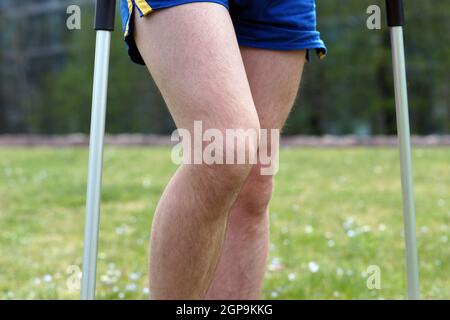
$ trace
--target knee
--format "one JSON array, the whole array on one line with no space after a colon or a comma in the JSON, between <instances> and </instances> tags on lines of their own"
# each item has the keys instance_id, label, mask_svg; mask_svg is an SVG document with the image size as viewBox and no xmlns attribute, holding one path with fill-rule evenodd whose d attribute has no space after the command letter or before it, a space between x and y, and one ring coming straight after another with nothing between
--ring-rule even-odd
<instances>
[{"instance_id":1,"label":"knee","mask_svg":"<svg viewBox=\"0 0 450 320\"><path fill-rule=\"evenodd\" d=\"M195 203L201 207L201 211L207 213L208 218L221 219L226 218L231 208L251 171L251 166L247 165L193 165L195 166L184 166L189 172L190 185L193 190L194 198Z\"/></svg>"},{"instance_id":2,"label":"knee","mask_svg":"<svg viewBox=\"0 0 450 320\"><path fill-rule=\"evenodd\" d=\"M198 192L206 192L217 201L217 205L225 204L236 198L243 187L252 171L254 165L250 162L245 161L245 162L228 161L228 157L230 153L233 154L236 161L238 152L244 152L247 154L257 154L258 147L257 142L248 141L245 147L245 150L238 150L236 145L224 141L223 149L227 151L221 153L220 157L224 157L217 163L203 163L199 165L195 165L191 166L192 173L200 180L197 186L199 188Z\"/></svg>"},{"instance_id":3,"label":"knee","mask_svg":"<svg viewBox=\"0 0 450 320\"><path fill-rule=\"evenodd\" d=\"M211 164L207 166L210 178L220 184L224 189L235 189L239 192L251 174L257 160L259 144L259 135L260 129L258 120L252 124L247 124L246 128L242 129L238 129L231 135L225 132L222 148L221 157L219 160L220 164Z\"/></svg>"},{"instance_id":4,"label":"knee","mask_svg":"<svg viewBox=\"0 0 450 320\"><path fill-rule=\"evenodd\" d=\"M245 215L250 216L265 216L273 193L273 176L261 175L259 165L255 165L248 177L239 195L238 201L236 203L237 209Z\"/></svg>"},{"instance_id":5,"label":"knee","mask_svg":"<svg viewBox=\"0 0 450 320\"><path fill-rule=\"evenodd\" d=\"M203 179L203 190L210 193L217 192L225 199L228 195L237 195L242 188L250 174L252 170L252 166L248 164L226 164L224 165L202 165L201 167Z\"/></svg>"},{"instance_id":6,"label":"knee","mask_svg":"<svg viewBox=\"0 0 450 320\"><path fill-rule=\"evenodd\" d=\"M229 101L222 102L224 106L223 110L235 110L238 106L241 112L208 113L201 121L188 121L184 127L187 139L192 143L183 144L183 154L188 154L186 164L193 164L185 166L196 182L194 187L201 198L205 193L212 200L208 210L214 211L218 208L225 208L229 209L241 190L251 172L258 155L260 128L259 119L255 109L242 104L231 107ZM201 135L201 141L197 141L199 131Z\"/></svg>"}]
</instances>

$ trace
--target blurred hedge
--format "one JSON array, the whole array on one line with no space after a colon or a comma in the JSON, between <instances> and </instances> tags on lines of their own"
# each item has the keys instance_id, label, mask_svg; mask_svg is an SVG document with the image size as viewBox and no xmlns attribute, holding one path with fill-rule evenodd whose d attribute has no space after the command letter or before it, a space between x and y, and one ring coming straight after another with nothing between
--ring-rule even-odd
<instances>
[{"instance_id":1,"label":"blurred hedge","mask_svg":"<svg viewBox=\"0 0 450 320\"><path fill-rule=\"evenodd\" d=\"M383 0L350 0L344 1L322 0L317 3L319 28L330 52L325 60L319 61L313 54L311 63L307 65L299 97L285 130L285 134L346 134L353 133L361 135L380 134L395 134L395 116L389 33L385 23ZM407 25L405 29L410 96L412 131L416 134L450 133L450 32L450 1L406 1L406 11ZM65 60L63 67L44 75L45 80L34 93L29 105L25 131L39 133L88 132L90 113L95 35L91 27L92 14L84 14L82 31L71 32L67 42L73 49ZM125 132L144 132L169 133L174 127L161 96L144 67L130 63L122 41L122 33L118 30L114 34L112 44L107 130L112 133ZM382 7L383 30L370 30L366 29L367 7L375 3ZM92 13L92 8L88 7L82 11Z\"/></svg>"}]
</instances>

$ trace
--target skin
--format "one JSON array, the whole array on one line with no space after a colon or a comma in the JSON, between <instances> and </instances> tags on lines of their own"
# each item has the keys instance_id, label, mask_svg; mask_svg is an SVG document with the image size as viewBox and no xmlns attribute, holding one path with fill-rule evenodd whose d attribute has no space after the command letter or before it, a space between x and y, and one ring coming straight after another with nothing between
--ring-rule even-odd
<instances>
[{"instance_id":1,"label":"skin","mask_svg":"<svg viewBox=\"0 0 450 320\"><path fill-rule=\"evenodd\" d=\"M251 129L257 131L261 128L281 128L287 118L298 89L305 56L304 51L280 52L247 48L239 48L228 11L223 6L212 3L193 3L153 12L150 19L140 19L135 16L134 33L136 42L149 70L164 98L177 127L192 130L194 121L202 121L204 129L215 128L223 132L227 129ZM228 165L202 165L181 165L164 191L156 210L151 232L149 274L151 299L257 299L260 293L265 269L269 234L267 208L272 192L272 177L259 175L259 165L244 164ZM246 152L257 152L258 145L258 141L246 143ZM229 144L224 140L224 148Z\"/></svg>"},{"instance_id":2,"label":"skin","mask_svg":"<svg viewBox=\"0 0 450 320\"><path fill-rule=\"evenodd\" d=\"M236 299L241 300L256 299L260 297L266 265L269 243L269 222L268 207L273 189L273 176L260 175L260 164L254 166L230 212L225 242L220 261L210 288L207 295L207 299ZM306 56L305 51L276 51L264 50L242 47L241 51L260 122L262 129L281 129L285 123L296 97L300 83Z\"/></svg>"}]
</instances>

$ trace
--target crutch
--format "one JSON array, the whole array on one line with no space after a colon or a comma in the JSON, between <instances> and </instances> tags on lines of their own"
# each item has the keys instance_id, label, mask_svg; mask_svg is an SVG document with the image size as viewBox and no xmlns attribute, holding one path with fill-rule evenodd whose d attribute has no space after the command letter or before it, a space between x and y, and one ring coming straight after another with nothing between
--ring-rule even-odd
<instances>
[{"instance_id":1,"label":"crutch","mask_svg":"<svg viewBox=\"0 0 450 320\"><path fill-rule=\"evenodd\" d=\"M105 121L107 97L108 76L110 49L111 33L114 29L115 9L116 0L96 0L95 20L96 40L94 74L92 106L89 151L88 183L87 187L86 216L84 242L83 267L81 295L81 300L93 300L95 297L96 275L98 242L100 206L103 151L103 142L105 127Z\"/></svg>"},{"instance_id":2,"label":"crutch","mask_svg":"<svg viewBox=\"0 0 450 320\"><path fill-rule=\"evenodd\" d=\"M386 0L388 25L390 32L392 51L396 109L397 126L400 156L400 160L402 191L403 214L406 256L407 280L407 286L408 298L414 300L419 299L418 257L417 253L415 213L412 168L408 100L406 73L403 35L404 15L403 0Z\"/></svg>"}]
</instances>

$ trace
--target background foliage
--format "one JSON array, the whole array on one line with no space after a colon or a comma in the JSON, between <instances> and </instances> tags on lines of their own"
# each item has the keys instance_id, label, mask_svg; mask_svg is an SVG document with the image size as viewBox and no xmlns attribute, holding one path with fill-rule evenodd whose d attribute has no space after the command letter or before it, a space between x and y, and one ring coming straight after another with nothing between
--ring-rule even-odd
<instances>
[{"instance_id":1,"label":"background foliage","mask_svg":"<svg viewBox=\"0 0 450 320\"><path fill-rule=\"evenodd\" d=\"M304 148L299 149L282 149L280 157L280 171L276 178L276 188L270 207L271 231L270 255L263 293L263 299L405 299L406 283L400 182L397 150L378 148L330 149ZM68 266L82 267L87 149L13 148L1 150L0 175L0 249L0 299L79 299L79 290L69 290L73 273ZM97 286L97 299L148 299L147 254L152 215L163 190L176 168L169 160L170 148L117 148L105 148ZM417 232L420 267L421 299L450 299L450 201L449 148L415 148L413 154L417 217ZM370 265L379 266L381 273L381 290L371 290L366 286L368 275L366 271Z\"/></svg>"},{"instance_id":2,"label":"background foliage","mask_svg":"<svg viewBox=\"0 0 450 320\"><path fill-rule=\"evenodd\" d=\"M317 3L319 29L329 49L328 57L320 63L315 55L306 69L300 96L285 130L285 134L395 134L395 117L389 35L384 19L384 0L346 0L345 4L340 1L322 0ZM66 12L61 9L59 22L55 23L65 31L61 37L69 49L58 61L33 73L40 61L32 61L25 68L24 75L30 77L26 88L18 82L7 85L3 80L3 94L16 97L20 91L20 101L0 106L0 132L57 133L88 132L90 114L95 33L92 29L92 1L88 1L82 11L82 30L69 32L65 27ZM450 76L450 12L450 1L406 1L407 25L405 31L409 80L412 131L416 134L450 133L450 89L448 85ZM166 109L163 100L145 68L131 63L124 48L119 17L116 31L113 36L111 63L107 129L111 133L125 132L168 133L173 129L173 123ZM366 26L367 6L377 3L382 8L383 30L368 30ZM51 33L55 28L46 28L37 24L45 45L46 33ZM7 51L9 47L1 46L0 50ZM20 111L18 116L7 116Z\"/></svg>"}]
</instances>

